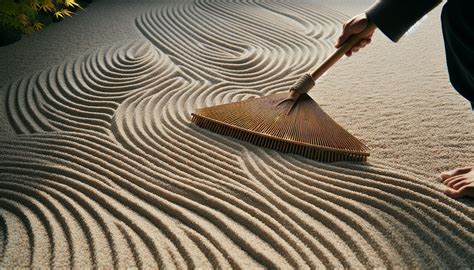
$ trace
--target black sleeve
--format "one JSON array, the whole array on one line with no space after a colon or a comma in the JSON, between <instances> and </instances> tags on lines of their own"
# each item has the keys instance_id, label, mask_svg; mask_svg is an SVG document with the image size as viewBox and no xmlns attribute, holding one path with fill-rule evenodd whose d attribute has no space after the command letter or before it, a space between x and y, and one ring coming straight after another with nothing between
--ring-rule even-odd
<instances>
[{"instance_id":1,"label":"black sleeve","mask_svg":"<svg viewBox=\"0 0 474 270\"><path fill-rule=\"evenodd\" d=\"M396 43L405 33L405 32L421 18L435 7L443 1L441 0L379 0L372 5L366 12L368 18L375 23L376 26L389 38ZM465 0L469 2L473 0Z\"/></svg>"}]
</instances>

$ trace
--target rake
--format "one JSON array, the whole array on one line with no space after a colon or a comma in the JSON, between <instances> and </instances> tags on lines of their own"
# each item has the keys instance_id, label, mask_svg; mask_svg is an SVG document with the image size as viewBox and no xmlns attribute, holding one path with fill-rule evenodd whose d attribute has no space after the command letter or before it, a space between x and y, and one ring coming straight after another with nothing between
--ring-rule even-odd
<instances>
[{"instance_id":1,"label":"rake","mask_svg":"<svg viewBox=\"0 0 474 270\"><path fill-rule=\"evenodd\" d=\"M376 28L373 23L369 23L365 30L351 37L339 48L335 51L310 73L302 75L290 89L288 93L279 93L257 98L252 98L237 102L199 109L192 113L192 120L197 126L225 136L229 136L259 146L282 152L300 155L315 160L323 162L350 161L366 161L369 154L369 148L333 120L320 107L307 93L315 84L316 80L323 74L368 33Z\"/></svg>"}]
</instances>

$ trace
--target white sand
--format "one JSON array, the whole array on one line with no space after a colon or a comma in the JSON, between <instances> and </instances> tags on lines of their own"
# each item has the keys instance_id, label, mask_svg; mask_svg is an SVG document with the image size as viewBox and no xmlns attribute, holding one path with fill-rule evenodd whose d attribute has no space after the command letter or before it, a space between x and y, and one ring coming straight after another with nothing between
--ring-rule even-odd
<instances>
[{"instance_id":1,"label":"white sand","mask_svg":"<svg viewBox=\"0 0 474 270\"><path fill-rule=\"evenodd\" d=\"M372 148L369 164L342 163L322 164L296 156L281 154L207 132L190 124L190 113L196 108L284 91L302 74L329 54L342 22L367 6L369 1L328 1L197 1L193 3L175 3L98 1L76 16L8 47L0 48L2 97L0 158L0 267L83 267L238 268L340 268L383 267L456 268L474 266L474 204L472 199L454 200L444 196L435 175L445 169L474 162L474 117L467 104L449 85L444 60L438 8L412 33L395 45L378 33L373 44L355 57L343 60L321 79L310 94L333 118ZM78 31L78 36L69 36L71 29Z\"/></svg>"}]
</instances>

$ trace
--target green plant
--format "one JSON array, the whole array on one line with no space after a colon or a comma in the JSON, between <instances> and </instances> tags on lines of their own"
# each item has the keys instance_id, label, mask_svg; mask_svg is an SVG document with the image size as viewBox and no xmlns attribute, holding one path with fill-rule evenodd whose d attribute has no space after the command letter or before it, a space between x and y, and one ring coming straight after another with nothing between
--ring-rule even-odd
<instances>
[{"instance_id":1,"label":"green plant","mask_svg":"<svg viewBox=\"0 0 474 270\"><path fill-rule=\"evenodd\" d=\"M42 18L47 17L58 19L61 19L72 15L80 6L75 0L0 0L0 25L2 25L19 30L24 33L29 33L43 29L45 24Z\"/></svg>"}]
</instances>

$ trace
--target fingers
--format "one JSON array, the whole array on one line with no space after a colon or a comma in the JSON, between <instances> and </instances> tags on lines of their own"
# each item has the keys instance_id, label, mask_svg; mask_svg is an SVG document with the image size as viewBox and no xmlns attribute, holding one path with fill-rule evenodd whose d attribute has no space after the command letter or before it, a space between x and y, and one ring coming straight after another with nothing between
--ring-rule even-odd
<instances>
[{"instance_id":1,"label":"fingers","mask_svg":"<svg viewBox=\"0 0 474 270\"><path fill-rule=\"evenodd\" d=\"M362 48L363 48L371 42L371 39L369 38L365 38L360 41L351 48L351 50L346 53L346 56L350 57L352 54L357 52Z\"/></svg>"},{"instance_id":2,"label":"fingers","mask_svg":"<svg viewBox=\"0 0 474 270\"><path fill-rule=\"evenodd\" d=\"M358 51L362 48L366 46L366 45L370 43L370 40L368 39L364 39L362 40L358 43L353 46L351 50L353 53Z\"/></svg>"},{"instance_id":3,"label":"fingers","mask_svg":"<svg viewBox=\"0 0 474 270\"><path fill-rule=\"evenodd\" d=\"M364 47L370 43L371 41L371 37L368 37L363 39L357 44L360 44L360 46Z\"/></svg>"},{"instance_id":4,"label":"fingers","mask_svg":"<svg viewBox=\"0 0 474 270\"><path fill-rule=\"evenodd\" d=\"M367 24L367 20L365 16L366 15L359 15L351 19L343 25L342 33L341 34L338 38L336 42L335 47L338 48L340 47L353 35L361 32L366 28Z\"/></svg>"},{"instance_id":5,"label":"fingers","mask_svg":"<svg viewBox=\"0 0 474 270\"><path fill-rule=\"evenodd\" d=\"M343 25L342 32L338 38L335 45L336 48L340 48L352 35L359 33L365 30L368 24L367 16L364 12L352 18ZM345 54L348 56L352 55L352 53L356 52L369 43L374 31L369 32L371 33L366 33L364 39L360 42L351 48L352 49Z\"/></svg>"},{"instance_id":6,"label":"fingers","mask_svg":"<svg viewBox=\"0 0 474 270\"><path fill-rule=\"evenodd\" d=\"M344 43L353 33L353 27L348 27L351 26L353 23L353 19L352 19L343 25L343 29L341 34L338 38L336 43L335 46L337 48L341 47Z\"/></svg>"}]
</instances>

